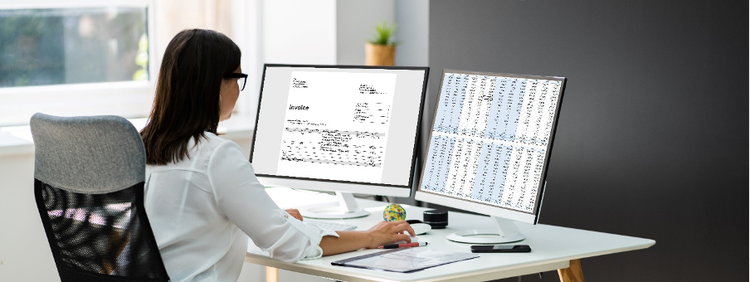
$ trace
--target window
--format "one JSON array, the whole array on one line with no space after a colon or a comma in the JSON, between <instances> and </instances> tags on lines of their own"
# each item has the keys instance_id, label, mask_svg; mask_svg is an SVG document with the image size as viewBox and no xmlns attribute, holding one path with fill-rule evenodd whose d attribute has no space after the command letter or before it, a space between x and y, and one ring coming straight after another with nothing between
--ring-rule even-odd
<instances>
[{"instance_id":1,"label":"window","mask_svg":"<svg viewBox=\"0 0 750 282\"><path fill-rule=\"evenodd\" d=\"M114 8L44 9L21 9L0 11L0 50L4 50L0 64L0 87L13 87L143 80L148 80L148 36L146 28L146 8L119 7Z\"/></svg>"},{"instance_id":2,"label":"window","mask_svg":"<svg viewBox=\"0 0 750 282\"><path fill-rule=\"evenodd\" d=\"M77 1L60 4L65 1L33 1L29 3L7 4L0 5L0 125L25 124L33 113L40 112L56 115L81 115L114 114L126 117L141 117L147 115L151 105L155 75L155 66L151 34L153 18L152 14L153 1Z\"/></svg>"}]
</instances>

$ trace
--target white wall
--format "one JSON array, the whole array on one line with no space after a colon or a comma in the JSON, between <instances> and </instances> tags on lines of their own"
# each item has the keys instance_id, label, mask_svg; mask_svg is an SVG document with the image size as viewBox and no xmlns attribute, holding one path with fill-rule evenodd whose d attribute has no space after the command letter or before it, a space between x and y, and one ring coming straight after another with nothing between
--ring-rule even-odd
<instances>
[{"instance_id":1,"label":"white wall","mask_svg":"<svg viewBox=\"0 0 750 282\"><path fill-rule=\"evenodd\" d=\"M23 153L16 155L5 155L0 158L0 281L59 281L56 269L34 199L33 186L33 172L34 164L33 153Z\"/></svg>"},{"instance_id":2,"label":"white wall","mask_svg":"<svg viewBox=\"0 0 750 282\"><path fill-rule=\"evenodd\" d=\"M365 43L374 38L376 24L385 20L389 23L395 23L394 5L395 0L344 0L336 2L336 17L337 23L336 28L337 64L346 65L363 65L365 62Z\"/></svg>"},{"instance_id":3,"label":"white wall","mask_svg":"<svg viewBox=\"0 0 750 282\"><path fill-rule=\"evenodd\" d=\"M321 64L336 64L336 17L335 0L320 0L314 1L292 0L268 0L262 2L262 43L263 63Z\"/></svg>"}]
</instances>

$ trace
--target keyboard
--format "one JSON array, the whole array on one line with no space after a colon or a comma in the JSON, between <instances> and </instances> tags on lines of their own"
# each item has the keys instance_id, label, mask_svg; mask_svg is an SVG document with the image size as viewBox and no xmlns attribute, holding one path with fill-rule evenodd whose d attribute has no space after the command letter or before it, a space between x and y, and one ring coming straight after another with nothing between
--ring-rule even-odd
<instances>
[{"instance_id":1,"label":"keyboard","mask_svg":"<svg viewBox=\"0 0 750 282\"><path fill-rule=\"evenodd\" d=\"M303 223L304 222L309 225L317 227L323 229L328 229L336 231L347 231L354 230L358 227L356 225L327 221L322 220L318 220L304 219Z\"/></svg>"}]
</instances>

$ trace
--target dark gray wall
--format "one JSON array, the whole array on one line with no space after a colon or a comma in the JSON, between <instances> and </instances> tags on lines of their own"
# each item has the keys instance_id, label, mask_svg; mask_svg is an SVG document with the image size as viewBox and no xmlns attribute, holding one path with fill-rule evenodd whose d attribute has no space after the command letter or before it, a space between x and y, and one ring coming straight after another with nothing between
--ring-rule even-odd
<instances>
[{"instance_id":1,"label":"dark gray wall","mask_svg":"<svg viewBox=\"0 0 750 282\"><path fill-rule=\"evenodd\" d=\"M548 175L548 188L541 213L542 223L655 239L657 244L649 249L582 260L585 277L591 281L748 281L748 1L612 1L590 0L571 1L549 0L463 0L458 1L431 1L429 17L429 62L431 69L427 116L431 118L442 69L452 69L563 76L568 78ZM555 273L547 273L542 281L557 281ZM527 276L522 281L541 281L537 276Z\"/></svg>"}]
</instances>

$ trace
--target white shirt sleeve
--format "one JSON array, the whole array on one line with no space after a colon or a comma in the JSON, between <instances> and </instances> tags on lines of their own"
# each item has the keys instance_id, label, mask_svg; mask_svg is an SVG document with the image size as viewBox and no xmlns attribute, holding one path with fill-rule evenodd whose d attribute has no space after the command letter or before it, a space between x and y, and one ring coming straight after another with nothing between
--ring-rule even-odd
<instances>
[{"instance_id":1,"label":"white shirt sleeve","mask_svg":"<svg viewBox=\"0 0 750 282\"><path fill-rule=\"evenodd\" d=\"M251 164L245 159L240 147L233 142L227 141L218 146L209 160L208 167L208 175L217 205L231 221L250 237L259 248L270 253L271 257L281 260L291 262L307 258L320 258L324 251L318 246L323 236L339 236L331 230L322 230L302 223L277 206L275 202L268 196L263 185L258 182Z\"/></svg>"}]
</instances>

